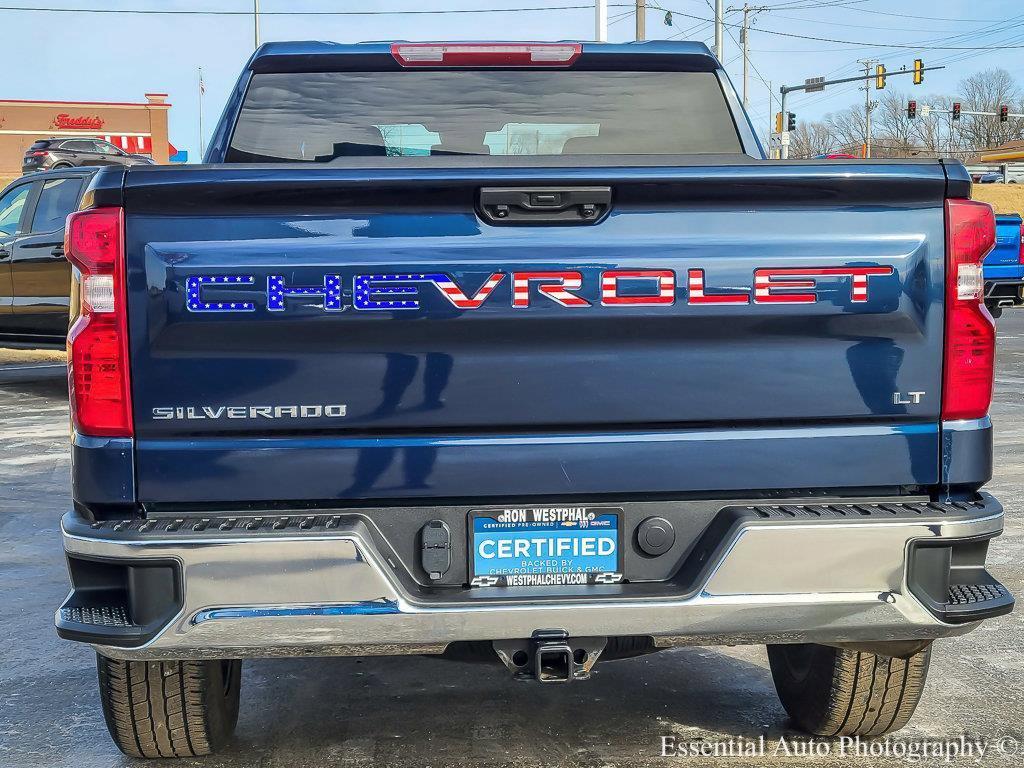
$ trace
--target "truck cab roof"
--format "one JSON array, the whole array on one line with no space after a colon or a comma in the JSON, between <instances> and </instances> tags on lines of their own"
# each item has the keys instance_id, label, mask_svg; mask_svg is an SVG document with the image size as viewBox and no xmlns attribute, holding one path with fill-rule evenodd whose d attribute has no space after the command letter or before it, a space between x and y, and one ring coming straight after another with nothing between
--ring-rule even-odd
<instances>
[{"instance_id":1,"label":"truck cab roof","mask_svg":"<svg viewBox=\"0 0 1024 768\"><path fill-rule=\"evenodd\" d=\"M576 69L699 71L713 71L720 68L719 62L705 44L693 41L662 41L611 43L567 41L549 42L437 42L436 45L455 46L504 46L576 44L582 46L582 54L569 65ZM322 41L265 42L251 57L247 66L253 72L308 71L323 71L337 68L376 69L383 65L396 69L402 68L392 53L393 46L424 44L419 42L397 41L353 43L338 43Z\"/></svg>"}]
</instances>

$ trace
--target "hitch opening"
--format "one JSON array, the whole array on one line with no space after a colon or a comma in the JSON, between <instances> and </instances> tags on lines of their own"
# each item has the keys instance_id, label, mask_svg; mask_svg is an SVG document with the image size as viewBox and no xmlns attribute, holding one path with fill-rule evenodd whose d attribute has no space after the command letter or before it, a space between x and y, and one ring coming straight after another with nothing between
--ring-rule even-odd
<instances>
[{"instance_id":1,"label":"hitch opening","mask_svg":"<svg viewBox=\"0 0 1024 768\"><path fill-rule=\"evenodd\" d=\"M537 646L535 654L535 663L534 676L541 683L558 682L567 682L573 679L574 667L573 651L567 644L555 642L544 642Z\"/></svg>"}]
</instances>

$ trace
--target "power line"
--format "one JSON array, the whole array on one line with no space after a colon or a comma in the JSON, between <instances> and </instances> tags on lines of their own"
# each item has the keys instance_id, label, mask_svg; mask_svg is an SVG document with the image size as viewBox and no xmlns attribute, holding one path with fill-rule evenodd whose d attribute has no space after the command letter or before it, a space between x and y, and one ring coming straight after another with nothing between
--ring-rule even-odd
<instances>
[{"instance_id":1,"label":"power line","mask_svg":"<svg viewBox=\"0 0 1024 768\"><path fill-rule=\"evenodd\" d=\"M395 15L475 15L497 13L554 11L567 10L590 10L592 5L582 4L480 9L416 9L394 10L320 11L262 11L261 16L372 16ZM2 5L0 11L62 13L194 16L252 16L252 11L230 10L149 9L65 8L46 6L26 6ZM761 28L762 33L791 38L847 45L880 48L896 48L926 50L987 50L988 46L927 46L892 43L877 43L836 39L796 34ZM775 7L794 10L816 8L847 8L858 0L837 0L837 2L798 6L794 3L784 4ZM705 23L714 23L714 20L658 6L649 6L655 9L665 11ZM919 19L961 21L957 19L945 19L938 17L923 17L872 10L871 13ZM1006 23L1007 20L972 20L984 23ZM723 22L724 27L739 27L740 25ZM1004 46L998 48L1024 48L1024 45ZM616 4L611 7L633 7L623 4Z\"/></svg>"},{"instance_id":2,"label":"power line","mask_svg":"<svg viewBox=\"0 0 1024 768\"><path fill-rule=\"evenodd\" d=\"M903 14L894 12L877 10L872 10L869 12L881 15L896 17L930 21L948 21L964 23L1005 23L1006 19L961 19L946 17L933 17L909 14Z\"/></svg>"},{"instance_id":3,"label":"power line","mask_svg":"<svg viewBox=\"0 0 1024 768\"><path fill-rule=\"evenodd\" d=\"M770 10L782 9L789 10L817 9L824 8L841 8L864 3L869 0L836 0L833 2L809 3L805 0L794 0L790 2L778 5L768 6Z\"/></svg>"},{"instance_id":4,"label":"power line","mask_svg":"<svg viewBox=\"0 0 1024 768\"><path fill-rule=\"evenodd\" d=\"M260 16L369 16L394 15L482 14L518 12L593 9L593 3L585 4L479 9L420 9L398 10L334 11L261 11ZM252 16L254 11L218 10L159 9L64 8L52 7L15 6L0 6L0 11L11 11L61 13L157 15L196 16Z\"/></svg>"},{"instance_id":5,"label":"power line","mask_svg":"<svg viewBox=\"0 0 1024 768\"><path fill-rule=\"evenodd\" d=\"M781 14L773 13L773 18L795 21L806 23L850 28L871 29L878 29L878 24L870 25L856 24L840 21L831 21L798 17L792 17ZM899 31L906 32L953 32L957 30L941 30L930 28L913 28L901 27ZM867 9L864 9L858 12L866 14L874 12Z\"/></svg>"},{"instance_id":6,"label":"power line","mask_svg":"<svg viewBox=\"0 0 1024 768\"><path fill-rule=\"evenodd\" d=\"M790 38L803 39L824 42L873 48L894 48L916 50L943 50L960 51L997 50L989 46L944 46L897 43L881 43L845 40L796 34L762 28L758 29L762 33ZM674 15L705 22L712 22L713 20L671 9L658 6L648 6L658 10L670 12ZM1024 45L1002 45L997 48L1003 50L1009 48L1024 48ZM737 28L742 25L722 21L725 27Z\"/></svg>"}]
</instances>

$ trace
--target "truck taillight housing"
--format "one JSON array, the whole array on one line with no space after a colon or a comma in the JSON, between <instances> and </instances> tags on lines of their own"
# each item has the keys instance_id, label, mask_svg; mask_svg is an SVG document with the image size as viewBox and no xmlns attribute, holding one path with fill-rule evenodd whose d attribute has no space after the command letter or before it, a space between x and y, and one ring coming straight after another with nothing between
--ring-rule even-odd
<instances>
[{"instance_id":1,"label":"truck taillight housing","mask_svg":"<svg viewBox=\"0 0 1024 768\"><path fill-rule=\"evenodd\" d=\"M68 372L72 420L76 431L84 435L126 437L133 435L127 337L123 209L107 207L74 212L67 219L65 235L65 254L78 271L77 313L68 335Z\"/></svg>"},{"instance_id":2,"label":"truck taillight housing","mask_svg":"<svg viewBox=\"0 0 1024 768\"><path fill-rule=\"evenodd\" d=\"M1020 239L1020 247L1019 251L1018 260L1019 264L1024 265L1024 227L1022 227Z\"/></svg>"},{"instance_id":3,"label":"truck taillight housing","mask_svg":"<svg viewBox=\"0 0 1024 768\"><path fill-rule=\"evenodd\" d=\"M993 320L984 304L984 283L982 263L995 244L995 219L992 207L988 204L966 199L946 200L946 246L947 252L945 345L942 408L942 419L947 420L983 418L988 412L992 397L995 354L995 329Z\"/></svg>"}]
</instances>

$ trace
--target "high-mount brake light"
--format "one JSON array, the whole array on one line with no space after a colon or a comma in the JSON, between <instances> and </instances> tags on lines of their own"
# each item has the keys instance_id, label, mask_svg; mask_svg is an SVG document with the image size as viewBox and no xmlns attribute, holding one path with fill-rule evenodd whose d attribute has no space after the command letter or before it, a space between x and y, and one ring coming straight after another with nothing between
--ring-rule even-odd
<instances>
[{"instance_id":1,"label":"high-mount brake light","mask_svg":"<svg viewBox=\"0 0 1024 768\"><path fill-rule=\"evenodd\" d=\"M77 211L68 217L65 234L65 254L79 273L77 315L68 334L68 371L72 420L77 433L93 436L129 437L133 435L127 339L123 209L114 207Z\"/></svg>"},{"instance_id":2,"label":"high-mount brake light","mask_svg":"<svg viewBox=\"0 0 1024 768\"><path fill-rule=\"evenodd\" d=\"M582 43L393 43L390 50L395 59L404 67L568 67L582 54Z\"/></svg>"},{"instance_id":3,"label":"high-mount brake light","mask_svg":"<svg viewBox=\"0 0 1024 768\"><path fill-rule=\"evenodd\" d=\"M947 260L946 287L946 316L942 413L943 420L980 419L987 414L992 399L995 353L995 329L993 320L984 304L984 281L981 263L995 245L995 217L991 205L966 199L946 200L946 238Z\"/></svg>"}]
</instances>

